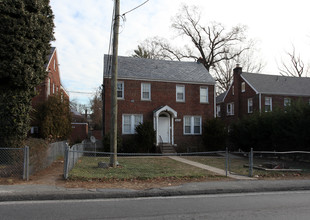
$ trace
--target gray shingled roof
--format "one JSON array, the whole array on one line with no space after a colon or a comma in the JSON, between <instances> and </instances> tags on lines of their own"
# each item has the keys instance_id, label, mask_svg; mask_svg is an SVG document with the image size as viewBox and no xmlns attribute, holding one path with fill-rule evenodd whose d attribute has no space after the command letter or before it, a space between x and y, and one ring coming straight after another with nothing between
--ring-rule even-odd
<instances>
[{"instance_id":1,"label":"gray shingled roof","mask_svg":"<svg viewBox=\"0 0 310 220\"><path fill-rule=\"evenodd\" d=\"M291 95L302 96L310 96L310 78L304 77L291 77L275 75L258 74L254 73L249 73L243 72L241 75L243 79L245 79L258 93L271 94Z\"/></svg>"},{"instance_id":2,"label":"gray shingled roof","mask_svg":"<svg viewBox=\"0 0 310 220\"><path fill-rule=\"evenodd\" d=\"M202 64L195 62L185 62L175 61L159 60L118 56L118 77L121 79L129 79L150 80L161 81L178 82L215 84L215 80L213 78L205 68ZM111 68L108 68L108 55L104 55L104 73L106 77L111 75Z\"/></svg>"},{"instance_id":3,"label":"gray shingled roof","mask_svg":"<svg viewBox=\"0 0 310 220\"><path fill-rule=\"evenodd\" d=\"M220 103L224 102L224 99L227 93L227 91L226 91L222 93L216 97L216 102L217 104Z\"/></svg>"}]
</instances>

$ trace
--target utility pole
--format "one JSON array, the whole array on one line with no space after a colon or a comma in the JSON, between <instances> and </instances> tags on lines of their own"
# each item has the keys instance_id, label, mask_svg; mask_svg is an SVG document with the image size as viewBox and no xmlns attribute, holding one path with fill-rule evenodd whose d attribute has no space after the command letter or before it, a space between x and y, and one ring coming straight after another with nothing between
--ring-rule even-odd
<instances>
[{"instance_id":1,"label":"utility pole","mask_svg":"<svg viewBox=\"0 0 310 220\"><path fill-rule=\"evenodd\" d=\"M113 33L113 48L112 61L112 65L111 94L111 123L110 144L110 150L112 154L111 153L110 160L110 166L116 167L117 165L117 111L118 113L117 104L117 84L118 62L118 39L119 31L120 9L120 0L114 0L115 2L115 6Z\"/></svg>"}]
</instances>

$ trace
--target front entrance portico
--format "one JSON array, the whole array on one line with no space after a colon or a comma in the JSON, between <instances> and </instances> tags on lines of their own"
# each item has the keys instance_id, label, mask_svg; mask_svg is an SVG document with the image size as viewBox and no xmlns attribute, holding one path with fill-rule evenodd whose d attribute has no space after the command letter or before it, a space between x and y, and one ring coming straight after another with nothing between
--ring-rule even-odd
<instances>
[{"instance_id":1,"label":"front entrance portico","mask_svg":"<svg viewBox=\"0 0 310 220\"><path fill-rule=\"evenodd\" d=\"M154 117L154 129L156 132L156 146L160 143L167 143L173 145L174 145L174 120L177 116L177 112L170 107L166 105L167 106L162 106L154 111L153 113Z\"/></svg>"}]
</instances>

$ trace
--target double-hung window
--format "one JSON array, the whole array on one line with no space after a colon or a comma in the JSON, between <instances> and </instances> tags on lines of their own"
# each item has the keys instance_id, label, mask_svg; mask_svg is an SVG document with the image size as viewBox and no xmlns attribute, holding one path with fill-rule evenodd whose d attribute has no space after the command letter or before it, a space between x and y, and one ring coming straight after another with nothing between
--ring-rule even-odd
<instances>
[{"instance_id":1,"label":"double-hung window","mask_svg":"<svg viewBox=\"0 0 310 220\"><path fill-rule=\"evenodd\" d=\"M122 118L122 133L125 134L135 134L135 128L141 123L143 123L143 115L138 114L124 114Z\"/></svg>"},{"instance_id":2,"label":"double-hung window","mask_svg":"<svg viewBox=\"0 0 310 220\"><path fill-rule=\"evenodd\" d=\"M289 98L284 98L284 107L287 107L291 105L291 99Z\"/></svg>"},{"instance_id":3,"label":"double-hung window","mask_svg":"<svg viewBox=\"0 0 310 220\"><path fill-rule=\"evenodd\" d=\"M185 102L185 86L183 85L177 85L176 88L176 101L179 102Z\"/></svg>"},{"instance_id":4,"label":"double-hung window","mask_svg":"<svg viewBox=\"0 0 310 220\"><path fill-rule=\"evenodd\" d=\"M200 87L200 103L208 103L208 87Z\"/></svg>"},{"instance_id":5,"label":"double-hung window","mask_svg":"<svg viewBox=\"0 0 310 220\"><path fill-rule=\"evenodd\" d=\"M52 79L48 78L47 87L47 98L50 94L51 90L51 80Z\"/></svg>"},{"instance_id":6,"label":"double-hung window","mask_svg":"<svg viewBox=\"0 0 310 220\"><path fill-rule=\"evenodd\" d=\"M201 116L184 116L184 134L187 135L199 135L201 134L202 126L201 120L202 122Z\"/></svg>"},{"instance_id":7,"label":"double-hung window","mask_svg":"<svg viewBox=\"0 0 310 220\"><path fill-rule=\"evenodd\" d=\"M149 83L141 83L141 100L151 100L151 84Z\"/></svg>"},{"instance_id":8,"label":"double-hung window","mask_svg":"<svg viewBox=\"0 0 310 220\"><path fill-rule=\"evenodd\" d=\"M117 82L117 98L120 99L124 99L124 82Z\"/></svg>"},{"instance_id":9,"label":"double-hung window","mask_svg":"<svg viewBox=\"0 0 310 220\"><path fill-rule=\"evenodd\" d=\"M227 115L234 115L234 103L232 102L233 103L228 103L227 106Z\"/></svg>"},{"instance_id":10,"label":"double-hung window","mask_svg":"<svg viewBox=\"0 0 310 220\"><path fill-rule=\"evenodd\" d=\"M269 112L272 111L272 98L270 97L265 97L265 112Z\"/></svg>"},{"instance_id":11,"label":"double-hung window","mask_svg":"<svg viewBox=\"0 0 310 220\"><path fill-rule=\"evenodd\" d=\"M242 82L241 85L241 92L245 92L245 82Z\"/></svg>"},{"instance_id":12,"label":"double-hung window","mask_svg":"<svg viewBox=\"0 0 310 220\"><path fill-rule=\"evenodd\" d=\"M249 98L248 101L248 113L253 113L253 98Z\"/></svg>"}]
</instances>

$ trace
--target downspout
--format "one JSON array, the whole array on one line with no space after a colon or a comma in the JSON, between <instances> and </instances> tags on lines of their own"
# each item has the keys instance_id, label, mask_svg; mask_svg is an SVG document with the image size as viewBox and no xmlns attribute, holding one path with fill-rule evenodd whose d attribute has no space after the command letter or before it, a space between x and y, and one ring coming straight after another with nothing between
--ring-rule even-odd
<instances>
[{"instance_id":1,"label":"downspout","mask_svg":"<svg viewBox=\"0 0 310 220\"><path fill-rule=\"evenodd\" d=\"M213 93L214 99L214 118L216 118L216 87L214 84L214 95Z\"/></svg>"},{"instance_id":2,"label":"downspout","mask_svg":"<svg viewBox=\"0 0 310 220\"><path fill-rule=\"evenodd\" d=\"M105 88L104 81L104 77L103 77L102 92L102 139L104 138L105 134Z\"/></svg>"},{"instance_id":3,"label":"downspout","mask_svg":"<svg viewBox=\"0 0 310 220\"><path fill-rule=\"evenodd\" d=\"M259 93L259 111L261 114L261 93Z\"/></svg>"}]
</instances>

